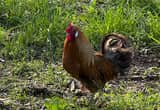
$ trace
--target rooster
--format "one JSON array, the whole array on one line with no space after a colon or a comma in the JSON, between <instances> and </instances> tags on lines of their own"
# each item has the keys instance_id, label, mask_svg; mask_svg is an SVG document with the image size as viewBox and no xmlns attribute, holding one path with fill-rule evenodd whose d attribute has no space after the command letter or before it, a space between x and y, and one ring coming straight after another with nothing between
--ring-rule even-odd
<instances>
[{"instance_id":1,"label":"rooster","mask_svg":"<svg viewBox=\"0 0 160 110\"><path fill-rule=\"evenodd\" d=\"M105 50L105 44L106 40L104 38L103 43L103 53L94 51L89 41L85 36L83 32L76 26L71 23L70 23L66 29L66 38L64 42L63 54L62 59L63 66L66 71L73 77L80 81L82 83L83 87L87 88L89 91L95 93L97 90L102 89L107 81L112 80L117 77L117 75L119 71L116 67L117 65L114 64L112 60L113 59L108 58L106 54L107 50Z\"/></svg>"}]
</instances>

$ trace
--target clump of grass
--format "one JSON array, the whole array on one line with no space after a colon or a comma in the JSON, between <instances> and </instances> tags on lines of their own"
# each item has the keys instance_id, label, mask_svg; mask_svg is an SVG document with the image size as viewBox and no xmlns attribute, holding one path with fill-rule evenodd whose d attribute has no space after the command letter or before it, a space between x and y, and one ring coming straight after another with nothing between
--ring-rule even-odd
<instances>
[{"instance_id":1,"label":"clump of grass","mask_svg":"<svg viewBox=\"0 0 160 110\"><path fill-rule=\"evenodd\" d=\"M151 92L148 92L148 94L145 94L141 92L138 92L136 93L132 91L128 91L127 93L123 94L111 94L113 93L103 95L98 97L104 100L100 100L104 102L103 105L100 106L95 104L95 105L94 109L113 110L126 110L130 109L137 110L142 110L146 109L147 110L158 109L160 106L159 104L160 102L159 98L160 96L158 93L155 94ZM48 110L55 110L64 109L68 107L72 107L76 110L81 110L79 109L86 110L94 107L90 106L92 105L88 105L88 107L82 106L84 105L79 106L75 101L72 101L75 99L63 100L65 99L53 97L45 103L46 106ZM108 100L109 99L111 100Z\"/></svg>"},{"instance_id":2,"label":"clump of grass","mask_svg":"<svg viewBox=\"0 0 160 110\"><path fill-rule=\"evenodd\" d=\"M40 54L41 52L43 56L39 58L44 58L46 53L46 58L49 56L50 59L53 59L57 53L60 54L59 49L56 48L58 47L62 47L62 42L61 42L64 31L63 32L65 24L68 25L64 22L68 19L67 17L69 16L61 7L57 5L53 2L48 2L48 0L40 1L42 2L36 1L24 1L26 2L10 1L9 0L5 2L1 5L8 6L6 13L10 17L14 17L14 16L22 18L22 23L15 23L15 25L12 25L12 29L9 28L10 32L12 33L12 35L6 37L12 37L12 38L5 46L2 52L5 56L9 56L15 59L19 58L32 59L32 57L36 56L37 54L33 52L40 50ZM7 22L11 23L8 21L7 21ZM13 11L16 10L18 11Z\"/></svg>"},{"instance_id":3,"label":"clump of grass","mask_svg":"<svg viewBox=\"0 0 160 110\"><path fill-rule=\"evenodd\" d=\"M45 102L47 103L45 104L48 110L65 110L63 109L67 110L74 109L74 105L71 103L69 103L65 100L61 98L57 97L53 97L53 98ZM51 100L52 100L52 101L51 102Z\"/></svg>"},{"instance_id":4,"label":"clump of grass","mask_svg":"<svg viewBox=\"0 0 160 110\"><path fill-rule=\"evenodd\" d=\"M149 14L147 22L148 30L149 31L148 38L153 39L151 40L156 41L154 42L160 45L160 36L159 38L160 34L160 29L157 27L160 27L160 16L159 18L158 14L154 15L149 12L148 14Z\"/></svg>"},{"instance_id":5,"label":"clump of grass","mask_svg":"<svg viewBox=\"0 0 160 110\"><path fill-rule=\"evenodd\" d=\"M133 92L129 92L123 95L118 95L115 97L116 96L111 96L112 99L110 103L108 104L107 109L110 110L116 109L118 110L122 110L133 109L140 110L147 109L145 110L149 109L148 110L154 109L158 109L159 105L158 105L160 101L160 100L156 98L159 97L160 97L158 93L156 94L149 93L149 95L141 93L141 92L136 93L136 94Z\"/></svg>"},{"instance_id":6,"label":"clump of grass","mask_svg":"<svg viewBox=\"0 0 160 110\"><path fill-rule=\"evenodd\" d=\"M44 62L42 61L36 60L31 61L33 62L20 62L16 63L16 67L15 65L12 71L13 75L16 75L20 77L27 77L32 76L39 75L39 73L43 70L44 64Z\"/></svg>"}]
</instances>

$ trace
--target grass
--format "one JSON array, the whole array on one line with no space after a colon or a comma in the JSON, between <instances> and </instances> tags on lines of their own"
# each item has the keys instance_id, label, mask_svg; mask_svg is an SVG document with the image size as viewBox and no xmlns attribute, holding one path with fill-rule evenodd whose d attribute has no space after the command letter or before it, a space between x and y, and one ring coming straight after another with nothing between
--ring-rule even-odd
<instances>
[{"instance_id":1,"label":"grass","mask_svg":"<svg viewBox=\"0 0 160 110\"><path fill-rule=\"evenodd\" d=\"M66 109L71 110L69 109L82 110L90 110L92 108L92 109L97 110L99 109L104 110L138 110L152 110L156 109L158 110L160 107L160 100L157 98L160 97L158 93L157 94L149 93L149 95L145 95L144 93L140 92L135 93L135 91L128 91L127 93L123 94L118 94L116 95L111 93L109 94L104 94L102 99L102 96L97 97L101 100L101 105L97 105L99 104L97 102L94 108L90 105L86 104L86 108L84 105L84 107L73 103L75 101L69 101L72 99L67 100L67 101L61 98L57 97L53 97L52 99L48 100L47 100L45 104L48 110L62 110ZM84 103L86 102L82 102L80 103ZM74 100L73 98L72 100ZM83 101L85 101L84 99Z\"/></svg>"},{"instance_id":2,"label":"grass","mask_svg":"<svg viewBox=\"0 0 160 110\"><path fill-rule=\"evenodd\" d=\"M100 41L104 34L112 32L117 32L125 35L129 37L135 43L135 47L139 47L140 45L149 46L149 47L156 44L160 44L159 37L160 33L159 32L160 19L158 10L160 9L159 3L160 2L156 0L145 2L134 0L130 1L126 0L114 1L116 0L103 1L99 2L95 0L87 3L83 1L79 1L75 2L74 0L51 1L45 0L42 1L38 0L33 1L29 0L4 0L6 1L1 0L0 9L0 29L1 55L9 59L27 59L31 60L37 57L41 59L46 60L54 59L55 62L61 57L63 41L64 41L65 35L64 31L69 22L75 22L84 32L89 38L95 48L98 50Z\"/></svg>"},{"instance_id":3,"label":"grass","mask_svg":"<svg viewBox=\"0 0 160 110\"><path fill-rule=\"evenodd\" d=\"M57 95L53 94L46 96L42 93L37 97L34 93L33 89L35 85L43 88L47 88L48 92L56 92L52 90L62 91L62 93L66 93L66 87L68 82L71 78L63 69L59 63L61 60L63 46L63 42L65 38L65 28L71 21L78 25L89 39L96 50L99 50L102 37L108 33L115 32L123 34L129 37L132 42L135 49L144 48L152 48L160 45L160 4L159 0L151 0L153 1L145 0L142 1L138 0L93 0L89 1L81 0L75 1L77 0L0 0L0 77L0 97L4 98L7 100L4 105L8 107L12 106L14 108L24 106L30 103L30 108L26 109L40 109L42 105L46 106L48 110L75 109L82 109L87 110L91 108L91 107L88 103L89 98L85 97L76 97L73 92L67 92L68 95L64 99ZM129 82L122 81L117 88L105 86L111 92L105 93L101 96L95 96L95 104L94 109L115 110L151 110L155 109L156 110L160 109L160 98L159 90L151 85L155 84L157 88L160 82L153 82L154 84L148 84L145 82L145 91L133 89L127 90L130 86ZM146 75L155 73L159 73L159 67L153 67L145 70L142 74ZM1 62L1 58L5 61L6 62ZM138 88L138 83L135 88Z\"/></svg>"}]
</instances>

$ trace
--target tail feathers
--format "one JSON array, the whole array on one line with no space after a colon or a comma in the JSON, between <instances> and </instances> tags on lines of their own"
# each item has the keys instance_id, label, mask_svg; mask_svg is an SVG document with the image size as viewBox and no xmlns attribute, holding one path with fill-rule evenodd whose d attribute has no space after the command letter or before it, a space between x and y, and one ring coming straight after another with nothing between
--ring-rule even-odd
<instances>
[{"instance_id":1,"label":"tail feathers","mask_svg":"<svg viewBox=\"0 0 160 110\"><path fill-rule=\"evenodd\" d=\"M114 65L116 65L117 69L120 74L120 75L124 75L125 70L129 67L132 59L131 56L132 58L132 51L128 41L126 37L120 34L112 33L108 35L107 35L103 38L101 47L102 53L106 59L107 59L111 60Z\"/></svg>"}]
</instances>

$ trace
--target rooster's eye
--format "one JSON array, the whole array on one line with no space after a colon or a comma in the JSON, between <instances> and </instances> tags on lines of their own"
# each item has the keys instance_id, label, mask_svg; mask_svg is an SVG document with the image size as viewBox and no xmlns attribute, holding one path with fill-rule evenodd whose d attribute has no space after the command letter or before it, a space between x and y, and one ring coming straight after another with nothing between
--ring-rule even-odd
<instances>
[{"instance_id":1,"label":"rooster's eye","mask_svg":"<svg viewBox=\"0 0 160 110\"><path fill-rule=\"evenodd\" d=\"M75 36L76 37L78 37L78 31L76 31Z\"/></svg>"}]
</instances>

